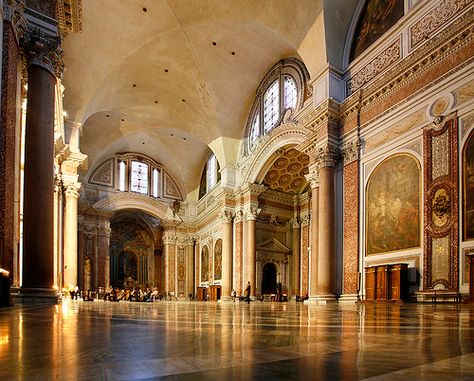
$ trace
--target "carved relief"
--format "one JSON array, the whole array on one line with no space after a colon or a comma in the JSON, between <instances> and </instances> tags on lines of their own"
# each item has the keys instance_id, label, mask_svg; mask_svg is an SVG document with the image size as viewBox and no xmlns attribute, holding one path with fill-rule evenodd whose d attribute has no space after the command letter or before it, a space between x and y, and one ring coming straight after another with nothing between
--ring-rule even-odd
<instances>
[{"instance_id":1,"label":"carved relief","mask_svg":"<svg viewBox=\"0 0 474 381\"><path fill-rule=\"evenodd\" d=\"M391 65L400 60L401 56L401 40L397 38L397 40L366 65L365 65L363 69L354 74L346 83L346 87L347 95L349 95L356 91L391 66Z\"/></svg>"},{"instance_id":2,"label":"carved relief","mask_svg":"<svg viewBox=\"0 0 474 381\"><path fill-rule=\"evenodd\" d=\"M90 177L89 183L99 185L110 187L114 187L114 159L112 158L102 164L96 169L94 171Z\"/></svg>"},{"instance_id":3,"label":"carved relief","mask_svg":"<svg viewBox=\"0 0 474 381\"><path fill-rule=\"evenodd\" d=\"M365 141L364 148L365 153L369 152L376 148L401 136L409 131L415 127L423 123L426 119L426 115L424 110L420 110L415 113L407 117L401 121L385 129L380 133L370 138Z\"/></svg>"},{"instance_id":4,"label":"carved relief","mask_svg":"<svg viewBox=\"0 0 474 381\"><path fill-rule=\"evenodd\" d=\"M439 188L435 193L432 203L432 216L433 222L436 227L441 227L445 226L448 221L451 206L450 199L449 195L444 188Z\"/></svg>"},{"instance_id":5,"label":"carved relief","mask_svg":"<svg viewBox=\"0 0 474 381\"><path fill-rule=\"evenodd\" d=\"M167 198L182 200L182 197L180 193L179 189L174 181L169 174L165 171L163 171L164 177L164 192L163 196Z\"/></svg>"},{"instance_id":6,"label":"carved relief","mask_svg":"<svg viewBox=\"0 0 474 381\"><path fill-rule=\"evenodd\" d=\"M433 160L432 177L432 181L440 177L447 176L449 173L449 131L442 133L444 134L433 136L432 139L432 150Z\"/></svg>"},{"instance_id":7,"label":"carved relief","mask_svg":"<svg viewBox=\"0 0 474 381\"><path fill-rule=\"evenodd\" d=\"M471 4L471 0L443 0L433 9L411 27L409 32L410 38L410 50L421 44L422 42L427 40L439 29L444 25L446 25L453 17L457 16L467 7Z\"/></svg>"}]
</instances>

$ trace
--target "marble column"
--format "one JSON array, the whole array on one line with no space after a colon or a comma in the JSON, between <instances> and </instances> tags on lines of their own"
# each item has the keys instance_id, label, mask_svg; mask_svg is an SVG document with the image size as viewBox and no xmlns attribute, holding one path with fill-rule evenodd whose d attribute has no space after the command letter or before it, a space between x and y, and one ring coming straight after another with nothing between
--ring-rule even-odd
<instances>
[{"instance_id":1,"label":"marble column","mask_svg":"<svg viewBox=\"0 0 474 381\"><path fill-rule=\"evenodd\" d=\"M24 3L13 1L3 1L3 26L0 30L2 41L2 61L0 65L2 70L1 77L0 142L0 267L10 272L10 283L17 285L19 280L17 239L16 229L19 213L19 203L17 203L19 191L18 180L20 165L18 151L20 136L18 119L21 114L17 112L21 103L21 93L19 79L20 50L18 42L22 39L24 32L24 23L23 12L25 7Z\"/></svg>"},{"instance_id":2,"label":"marble column","mask_svg":"<svg viewBox=\"0 0 474 381\"><path fill-rule=\"evenodd\" d=\"M311 234L310 245L311 249L310 256L309 294L309 298L308 302L316 301L318 290L318 270L319 266L318 261L319 227L319 172L316 166L313 166L307 180L310 182L311 190L311 215L310 224Z\"/></svg>"},{"instance_id":3,"label":"marble column","mask_svg":"<svg viewBox=\"0 0 474 381\"><path fill-rule=\"evenodd\" d=\"M232 273L233 256L232 245L233 241L232 232L233 228L232 223L232 213L228 211L221 212L221 219L223 226L222 254L222 273L221 288L222 286L221 295L221 301L231 301L232 280L233 272Z\"/></svg>"},{"instance_id":4,"label":"marble column","mask_svg":"<svg viewBox=\"0 0 474 381\"><path fill-rule=\"evenodd\" d=\"M74 183L65 185L65 201L64 224L64 283L65 287L74 286L78 284L78 255L77 251L78 243L78 201L80 184L72 184Z\"/></svg>"},{"instance_id":5,"label":"marble column","mask_svg":"<svg viewBox=\"0 0 474 381\"><path fill-rule=\"evenodd\" d=\"M53 216L54 172L54 112L56 79L52 60L53 54L58 44L54 38L49 39L39 33L30 35L28 42L28 86L26 124L24 182L24 190L23 283L21 293L25 296L34 294L36 302L39 296L44 296L43 300L55 301L56 293L53 287L53 232L54 220Z\"/></svg>"},{"instance_id":6,"label":"marble column","mask_svg":"<svg viewBox=\"0 0 474 381\"><path fill-rule=\"evenodd\" d=\"M98 238L97 269L98 273L97 278L97 287L101 287L108 288L110 285L110 238L111 234L110 221L110 215L102 215L98 222L97 232L98 234Z\"/></svg>"},{"instance_id":7,"label":"marble column","mask_svg":"<svg viewBox=\"0 0 474 381\"><path fill-rule=\"evenodd\" d=\"M238 296L242 295L243 290L242 287L242 275L243 253L243 228L244 224L243 220L244 216L242 210L237 210L234 220L235 226L235 260L233 272L234 274L234 279L233 288L235 289Z\"/></svg>"},{"instance_id":8,"label":"marble column","mask_svg":"<svg viewBox=\"0 0 474 381\"><path fill-rule=\"evenodd\" d=\"M246 215L246 229L247 238L246 242L247 244L246 267L246 273L243 278L245 287L247 286L247 282L250 281L251 287L251 297L255 299L257 287L256 280L256 220L259 210L254 208L247 210Z\"/></svg>"},{"instance_id":9,"label":"marble column","mask_svg":"<svg viewBox=\"0 0 474 381\"><path fill-rule=\"evenodd\" d=\"M300 270L301 272L300 265L300 224L297 218L295 218L290 221L292 228L293 258L293 297L300 296Z\"/></svg>"},{"instance_id":10,"label":"marble column","mask_svg":"<svg viewBox=\"0 0 474 381\"><path fill-rule=\"evenodd\" d=\"M318 158L319 164L319 230L318 259L317 298L320 303L323 303L336 300L334 292L335 286L335 209L335 187L334 168L337 157L337 151L329 145Z\"/></svg>"}]
</instances>

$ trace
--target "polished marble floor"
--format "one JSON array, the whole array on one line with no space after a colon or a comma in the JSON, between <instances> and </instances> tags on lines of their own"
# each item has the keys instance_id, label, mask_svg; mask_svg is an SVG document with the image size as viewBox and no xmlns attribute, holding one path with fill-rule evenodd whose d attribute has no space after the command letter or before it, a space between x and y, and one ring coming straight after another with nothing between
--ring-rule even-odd
<instances>
[{"instance_id":1,"label":"polished marble floor","mask_svg":"<svg viewBox=\"0 0 474 381\"><path fill-rule=\"evenodd\" d=\"M99 301L89 302L67 300L56 306L19 306L0 310L0 380L266 380L431 380L474 380L474 305L351 305L307 306L300 303L227 303L197 302L115 303Z\"/></svg>"}]
</instances>

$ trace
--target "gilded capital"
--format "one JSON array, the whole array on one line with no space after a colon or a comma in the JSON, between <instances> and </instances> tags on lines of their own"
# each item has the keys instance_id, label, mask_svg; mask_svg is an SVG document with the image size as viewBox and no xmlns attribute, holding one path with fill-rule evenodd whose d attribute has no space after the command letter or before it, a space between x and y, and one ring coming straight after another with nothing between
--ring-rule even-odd
<instances>
[{"instance_id":1,"label":"gilded capital","mask_svg":"<svg viewBox=\"0 0 474 381\"><path fill-rule=\"evenodd\" d=\"M47 35L39 29L28 30L25 36L24 42L24 46L29 66L34 65L40 66L47 70L60 79L64 70L64 64L63 59L64 53L61 47L61 40L59 36Z\"/></svg>"}]
</instances>

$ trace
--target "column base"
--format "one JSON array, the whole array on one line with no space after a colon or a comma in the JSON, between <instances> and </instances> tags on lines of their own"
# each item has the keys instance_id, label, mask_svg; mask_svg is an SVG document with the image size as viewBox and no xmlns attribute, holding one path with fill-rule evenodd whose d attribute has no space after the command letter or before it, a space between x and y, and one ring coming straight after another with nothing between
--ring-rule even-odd
<instances>
[{"instance_id":1,"label":"column base","mask_svg":"<svg viewBox=\"0 0 474 381\"><path fill-rule=\"evenodd\" d=\"M15 302L19 304L58 304L59 298L58 291L54 289L38 288L23 288L23 287L19 289L19 293L12 295Z\"/></svg>"},{"instance_id":2,"label":"column base","mask_svg":"<svg viewBox=\"0 0 474 381\"><path fill-rule=\"evenodd\" d=\"M312 296L308 299L304 301L304 304L311 305L323 305L335 303L337 302L336 296L331 294L326 294L328 295L322 295Z\"/></svg>"},{"instance_id":3,"label":"column base","mask_svg":"<svg viewBox=\"0 0 474 381\"><path fill-rule=\"evenodd\" d=\"M342 294L338 300L339 303L356 303L360 301L359 295L357 294Z\"/></svg>"}]
</instances>

